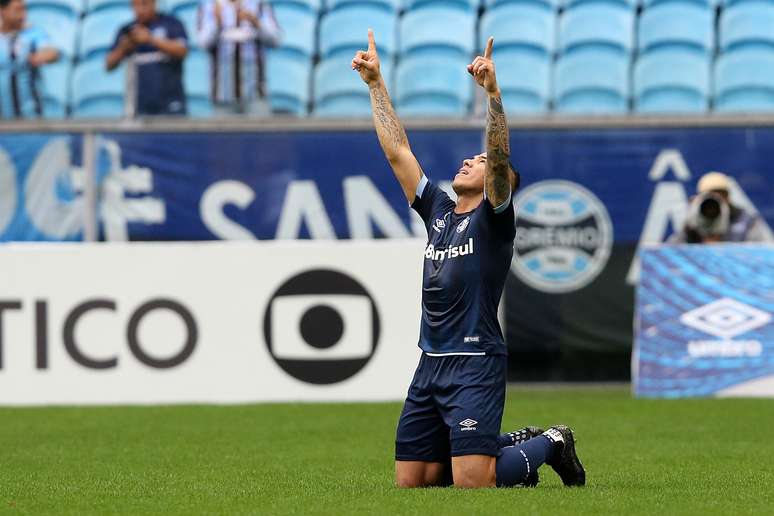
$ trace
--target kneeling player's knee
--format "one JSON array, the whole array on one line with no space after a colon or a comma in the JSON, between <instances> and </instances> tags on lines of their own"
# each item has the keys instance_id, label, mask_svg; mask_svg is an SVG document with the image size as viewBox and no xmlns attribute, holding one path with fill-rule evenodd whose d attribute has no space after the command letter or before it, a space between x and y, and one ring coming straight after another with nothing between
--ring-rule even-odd
<instances>
[{"instance_id":1,"label":"kneeling player's knee","mask_svg":"<svg viewBox=\"0 0 774 516\"><path fill-rule=\"evenodd\" d=\"M454 478L454 486L460 488L477 488L494 487L496 483L495 476L487 473L479 472L463 472L459 474L455 473Z\"/></svg>"}]
</instances>

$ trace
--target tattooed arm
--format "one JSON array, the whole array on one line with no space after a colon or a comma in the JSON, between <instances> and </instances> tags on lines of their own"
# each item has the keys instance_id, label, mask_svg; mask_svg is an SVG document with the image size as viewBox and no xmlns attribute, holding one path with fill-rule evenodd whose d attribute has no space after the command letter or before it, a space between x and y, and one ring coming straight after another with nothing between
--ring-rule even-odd
<instances>
[{"instance_id":1,"label":"tattooed arm","mask_svg":"<svg viewBox=\"0 0 774 516\"><path fill-rule=\"evenodd\" d=\"M472 64L468 66L468 70L479 84L486 90L488 96L486 137L487 145L487 160L485 186L487 198L493 207L499 207L508 200L511 193L511 176L509 160L510 151L509 146L509 133L499 88L496 81L495 68L492 58L493 38L489 38L484 55L476 58Z\"/></svg>"},{"instance_id":2,"label":"tattooed arm","mask_svg":"<svg viewBox=\"0 0 774 516\"><path fill-rule=\"evenodd\" d=\"M360 73L362 79L367 83L369 88L374 122L379 141L387 159L409 202L415 199L417 187L422 177L422 170L412 152L405 132L394 110L388 93L379 69L379 60L374 40L373 31L369 29L368 35L369 41L368 51L359 51L352 62L352 67Z\"/></svg>"}]
</instances>

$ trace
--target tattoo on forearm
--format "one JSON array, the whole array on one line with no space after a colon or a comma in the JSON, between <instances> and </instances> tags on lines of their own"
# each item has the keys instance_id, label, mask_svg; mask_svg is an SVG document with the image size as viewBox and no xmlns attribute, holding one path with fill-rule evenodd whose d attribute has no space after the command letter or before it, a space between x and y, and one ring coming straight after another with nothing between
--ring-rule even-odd
<instances>
[{"instance_id":1,"label":"tattoo on forearm","mask_svg":"<svg viewBox=\"0 0 774 516\"><path fill-rule=\"evenodd\" d=\"M509 133L501 97L490 97L488 103L487 129L487 164L486 187L489 198L497 204L505 201L510 192L509 161L510 150L509 145Z\"/></svg>"},{"instance_id":2,"label":"tattoo on forearm","mask_svg":"<svg viewBox=\"0 0 774 516\"><path fill-rule=\"evenodd\" d=\"M408 140L405 132L392 106L391 101L385 87L382 85L371 90L373 114L378 137L381 144L384 150L388 154L397 150L402 146L408 145Z\"/></svg>"}]
</instances>

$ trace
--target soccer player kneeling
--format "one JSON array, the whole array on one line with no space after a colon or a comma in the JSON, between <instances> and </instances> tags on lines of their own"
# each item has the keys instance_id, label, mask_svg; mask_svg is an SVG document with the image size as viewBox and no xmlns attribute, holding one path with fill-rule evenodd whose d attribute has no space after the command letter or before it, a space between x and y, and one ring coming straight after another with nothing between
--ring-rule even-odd
<instances>
[{"instance_id":1,"label":"soccer player kneeling","mask_svg":"<svg viewBox=\"0 0 774 516\"><path fill-rule=\"evenodd\" d=\"M382 148L411 206L423 219L429 238L424 257L422 316L419 345L423 352L407 395L397 429L396 446L396 484L401 487L420 487L450 484L461 487L537 485L537 470L544 462L552 466L566 486L585 485L585 472L576 454L574 434L567 426L557 425L545 431L532 427L499 436L506 389L506 349L497 318L498 305L512 257L515 230L512 194L519 186L519 175L509 162L509 134L492 59L493 39L489 39L484 55L478 57L466 68L488 95L486 152L464 160L451 185L458 196L456 203L427 178L412 152L404 130L395 113L382 77L373 32L368 30L368 50L357 52L351 64L369 87L375 127Z\"/></svg>"}]
</instances>

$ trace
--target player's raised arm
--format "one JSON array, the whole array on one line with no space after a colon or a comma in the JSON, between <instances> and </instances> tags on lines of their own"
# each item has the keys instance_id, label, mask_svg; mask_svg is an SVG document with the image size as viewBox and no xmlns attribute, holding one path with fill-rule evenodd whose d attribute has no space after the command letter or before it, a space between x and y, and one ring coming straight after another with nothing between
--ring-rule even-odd
<instances>
[{"instance_id":1,"label":"player's raised arm","mask_svg":"<svg viewBox=\"0 0 774 516\"><path fill-rule=\"evenodd\" d=\"M486 133L487 149L487 160L485 184L485 188L488 200L493 207L499 207L508 200L511 193L511 180L509 158L510 153L509 144L509 132L501 98L501 94L497 83L494 63L492 59L493 40L490 36L483 57L479 56L468 66L468 70L473 76L478 84L484 88L488 96L487 105L488 112Z\"/></svg>"},{"instance_id":2,"label":"player's raised arm","mask_svg":"<svg viewBox=\"0 0 774 516\"><path fill-rule=\"evenodd\" d=\"M409 202L414 200L417 188L422 176L422 172L418 162L411 151L406 134L394 110L380 71L380 65L373 32L370 28L368 34L368 51L358 51L352 61L352 68L358 71L362 79L369 87L374 122L380 144Z\"/></svg>"}]
</instances>

